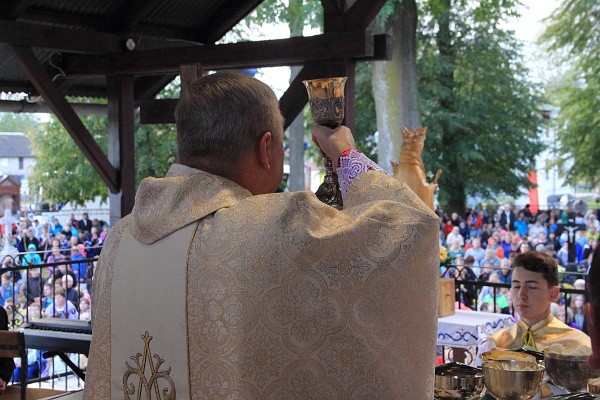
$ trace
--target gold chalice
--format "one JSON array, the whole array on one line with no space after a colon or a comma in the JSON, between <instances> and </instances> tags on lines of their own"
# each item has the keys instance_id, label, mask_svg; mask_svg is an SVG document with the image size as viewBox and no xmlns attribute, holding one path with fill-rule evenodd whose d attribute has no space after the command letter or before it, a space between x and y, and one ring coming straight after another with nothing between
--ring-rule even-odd
<instances>
[{"instance_id":1,"label":"gold chalice","mask_svg":"<svg viewBox=\"0 0 600 400\"><path fill-rule=\"evenodd\" d=\"M303 81L308 93L310 107L312 116L315 123L329 127L334 128L340 125L344 118L344 90L347 77L334 77L321 79L307 80ZM342 198L337 175L333 170L333 165L332 161L329 157L325 157L325 162L326 174L323 182L318 189L316 193L317 198L324 203L340 210L343 208Z\"/></svg>"}]
</instances>

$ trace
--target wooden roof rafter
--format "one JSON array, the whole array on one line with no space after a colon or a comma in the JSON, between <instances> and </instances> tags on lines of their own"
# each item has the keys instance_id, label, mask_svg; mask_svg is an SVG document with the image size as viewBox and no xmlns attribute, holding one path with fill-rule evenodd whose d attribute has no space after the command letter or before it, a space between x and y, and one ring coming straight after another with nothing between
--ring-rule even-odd
<instances>
[{"instance_id":1,"label":"wooden roof rafter","mask_svg":"<svg viewBox=\"0 0 600 400\"><path fill-rule=\"evenodd\" d=\"M19 63L26 72L34 86L47 102L49 106L68 132L83 153L96 168L99 174L111 192L119 192L120 185L117 179L117 173L115 169L79 118L73 109L67 102L62 92L60 92L50 77L45 71L33 52L30 48L22 46L9 46L11 51Z\"/></svg>"}]
</instances>

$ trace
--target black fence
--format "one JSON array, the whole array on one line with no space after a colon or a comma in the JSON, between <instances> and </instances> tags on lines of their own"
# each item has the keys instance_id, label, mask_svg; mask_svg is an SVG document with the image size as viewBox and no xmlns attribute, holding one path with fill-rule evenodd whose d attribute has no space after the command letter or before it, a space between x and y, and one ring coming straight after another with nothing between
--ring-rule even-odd
<instances>
[{"instance_id":1,"label":"black fence","mask_svg":"<svg viewBox=\"0 0 600 400\"><path fill-rule=\"evenodd\" d=\"M91 258L73 259L65 258L60 261L36 263L24 256L34 253L16 253L3 256L0 268L1 285L0 300L8 315L9 329L21 328L34 321L53 318L90 321L93 308L91 294L91 287L94 269L97 262L97 257ZM18 384L20 373L27 373L29 383L46 382L54 388L57 378L64 378L64 389L67 389L67 382L74 373L62 363L56 363L57 358L45 358L43 350L28 349L28 368L17 367L13 376L13 384ZM80 368L85 369L87 360L83 355L71 354L68 358ZM44 252L37 252L41 260L46 258ZM63 383L56 383L62 387Z\"/></svg>"},{"instance_id":2,"label":"black fence","mask_svg":"<svg viewBox=\"0 0 600 400\"><path fill-rule=\"evenodd\" d=\"M467 277L471 275L464 266L450 265L440 267L440 278L455 278L455 300L462 306L475 310L501 313L513 315L516 314L509 298L508 301L508 307L503 307L505 304L499 304L499 295L508 293L511 287L511 283L495 282L491 282ZM560 293L556 303L555 311L565 323L569 323L569 312L568 308L574 296L583 295L587 302L587 294L585 289L577 289L572 286L575 280L588 278L586 273L571 271L564 272L559 272L559 287ZM488 292L492 301L485 305L483 310L481 302L482 298L481 293L485 290ZM492 272L501 273L501 268L491 268Z\"/></svg>"}]
</instances>

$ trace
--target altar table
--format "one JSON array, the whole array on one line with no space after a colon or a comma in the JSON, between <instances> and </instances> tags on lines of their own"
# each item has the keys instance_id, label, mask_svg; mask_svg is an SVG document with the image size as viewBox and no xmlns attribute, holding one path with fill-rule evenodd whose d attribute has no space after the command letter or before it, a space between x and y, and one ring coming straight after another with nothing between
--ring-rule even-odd
<instances>
[{"instance_id":1,"label":"altar table","mask_svg":"<svg viewBox=\"0 0 600 400\"><path fill-rule=\"evenodd\" d=\"M513 317L505 314L472 311L456 310L455 314L438 319L437 345L452 348L448 352L444 351L444 359L450 358L454 361L464 362L471 365L477 365L478 349L481 343L485 341L490 335L500 330L508 328L515 324Z\"/></svg>"}]
</instances>

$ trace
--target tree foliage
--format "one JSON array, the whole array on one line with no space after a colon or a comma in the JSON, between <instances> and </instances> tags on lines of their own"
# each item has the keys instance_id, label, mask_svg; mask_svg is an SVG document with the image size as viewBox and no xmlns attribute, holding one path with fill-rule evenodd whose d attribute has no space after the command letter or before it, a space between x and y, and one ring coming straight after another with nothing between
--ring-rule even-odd
<instances>
[{"instance_id":1,"label":"tree foliage","mask_svg":"<svg viewBox=\"0 0 600 400\"><path fill-rule=\"evenodd\" d=\"M39 129L41 123L39 118L34 114L6 113L0 113L0 131L5 132L20 132L26 134L32 134Z\"/></svg>"},{"instance_id":2,"label":"tree foliage","mask_svg":"<svg viewBox=\"0 0 600 400\"><path fill-rule=\"evenodd\" d=\"M104 200L108 197L107 188L94 169L75 144L56 117L52 117L44 130L39 131L30 137L34 154L36 158L36 165L30 177L30 185L36 191L42 188L42 199L53 202L71 202L82 205L86 200L99 196ZM82 121L102 149L107 152L106 118L90 116L83 116Z\"/></svg>"},{"instance_id":3,"label":"tree foliage","mask_svg":"<svg viewBox=\"0 0 600 400\"><path fill-rule=\"evenodd\" d=\"M516 2L491 0L477 2L441 0L431 0L424 4L421 20L420 50L418 59L422 120L428 131L424 161L431 171L441 168L444 172L440 181L440 202L455 211L463 212L467 194L480 194L484 196L503 193L515 196L529 184L527 177L536 156L543 150L539 136L541 122L537 115L542 103L539 89L529 81L520 46L513 33L499 28L505 17L516 15Z\"/></svg>"},{"instance_id":4,"label":"tree foliage","mask_svg":"<svg viewBox=\"0 0 600 400\"><path fill-rule=\"evenodd\" d=\"M519 191L529 186L527 175L535 157L543 149L538 137L541 120L537 117L542 101L539 88L529 81L520 46L512 33L501 28L505 20L518 14L516 0L484 0L477 2L462 0L419 0L418 51L417 55L421 122L429 129L423 158L431 174L440 167L443 171L439 194L441 202L459 211L463 211L467 194L501 194L518 195ZM370 78L372 63L360 63L357 72L356 90L357 94L357 144L373 157L373 134L376 129L374 101ZM281 1L271 0L264 3L267 9L256 14L255 24L286 21ZM389 29L389 22L396 20L403 4L403 0L392 0L385 4L373 26L377 29ZM305 1L306 6L312 4L320 9L320 1ZM389 145L379 141L378 146Z\"/></svg>"},{"instance_id":5,"label":"tree foliage","mask_svg":"<svg viewBox=\"0 0 600 400\"><path fill-rule=\"evenodd\" d=\"M99 197L105 201L108 195L107 187L58 120L53 115L45 129L37 132L30 136L34 153L36 157L36 165L31 176L31 185L34 190L42 189L44 200L52 202L73 203L82 205L85 201ZM142 125L136 124L135 138L136 154L136 183L149 176L163 176L171 163L175 162L176 138L174 125ZM102 150L106 153L108 145L107 118L96 116L82 116L82 121Z\"/></svg>"},{"instance_id":6,"label":"tree foliage","mask_svg":"<svg viewBox=\"0 0 600 400\"><path fill-rule=\"evenodd\" d=\"M421 121L429 129L424 156L425 164L431 172L441 167L443 172L439 199L460 211L465 202L467 193L485 195L502 192L515 195L527 184L526 176L533 158L541 149L537 135L540 122L536 115L540 102L539 91L528 81L519 45L512 34L501 29L500 24L507 16L516 14L516 0L484 0L477 2L465 0L420 0L417 63ZM106 198L106 189L95 172L57 122L53 120L45 132L37 134L35 139L47 160L37 159L40 164L34 180L39 185L43 185L45 196L50 200L80 202L98 195ZM162 175L173 158L175 142L174 125L138 127L136 131L137 179L150 175ZM292 17L314 28L322 26L322 9L319 0L297 0L289 2L266 0L237 28L240 35L247 34L266 23L284 23ZM372 135L376 127L374 95L371 88L371 63L359 63L357 70L356 88L358 113L356 134L360 148L369 154L374 155ZM106 120L86 116L85 123L102 148L106 149ZM397 13L402 2L394 0L385 5L379 17L381 22Z\"/></svg>"},{"instance_id":7,"label":"tree foliage","mask_svg":"<svg viewBox=\"0 0 600 400\"><path fill-rule=\"evenodd\" d=\"M566 70L558 82L550 91L551 100L560 110L556 124L560 141L560 157L557 163L566 169L566 179L573 184L583 181L596 186L600 183L600 172L597 161L600 157L600 117L598 111L600 107L600 66L600 4L595 0L564 0L548 19L549 24L541 38L557 64L566 66Z\"/></svg>"}]
</instances>

